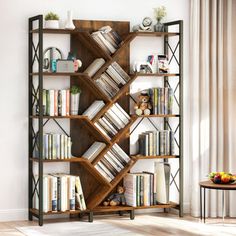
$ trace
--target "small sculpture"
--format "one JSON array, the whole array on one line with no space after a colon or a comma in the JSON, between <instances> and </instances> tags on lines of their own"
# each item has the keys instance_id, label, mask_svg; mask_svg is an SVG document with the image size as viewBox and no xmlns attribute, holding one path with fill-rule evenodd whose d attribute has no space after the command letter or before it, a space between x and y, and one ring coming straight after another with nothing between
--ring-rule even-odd
<instances>
[{"instance_id":1,"label":"small sculpture","mask_svg":"<svg viewBox=\"0 0 236 236\"><path fill-rule=\"evenodd\" d=\"M109 204L111 206L126 205L126 202L124 194L125 190L125 188L121 186L118 186L117 188L117 192L110 195L103 203L104 206L108 206Z\"/></svg>"},{"instance_id":2,"label":"small sculpture","mask_svg":"<svg viewBox=\"0 0 236 236\"><path fill-rule=\"evenodd\" d=\"M147 91L145 90L143 91L142 91L138 98L139 99L138 103L136 103L134 107L135 111L136 114L140 116L141 115L150 115L151 113L152 106L150 101L150 97Z\"/></svg>"},{"instance_id":3,"label":"small sculpture","mask_svg":"<svg viewBox=\"0 0 236 236\"><path fill-rule=\"evenodd\" d=\"M133 26L133 32L147 32L145 31L151 32L152 30L152 19L149 17L145 17L142 22L141 24Z\"/></svg>"}]
</instances>

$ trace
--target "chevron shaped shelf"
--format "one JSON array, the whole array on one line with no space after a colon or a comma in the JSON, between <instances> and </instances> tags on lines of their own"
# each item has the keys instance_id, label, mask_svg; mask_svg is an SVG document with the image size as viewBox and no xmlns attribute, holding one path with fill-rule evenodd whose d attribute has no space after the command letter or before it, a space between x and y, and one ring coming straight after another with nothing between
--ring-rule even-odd
<instances>
[{"instance_id":1,"label":"chevron shaped shelf","mask_svg":"<svg viewBox=\"0 0 236 236\"><path fill-rule=\"evenodd\" d=\"M164 115L145 115L141 116L131 115L129 121L124 128L120 129L115 135L110 138L104 134L97 128L95 124L116 102L129 114L130 108L130 103L128 94L130 86L138 77L143 76L163 77L166 82L166 77L179 77L180 79L181 74L143 74L141 73L129 74L130 68L130 43L137 37L165 37L180 36L179 32L130 32L130 26L129 22L113 21L100 21L74 20L76 30L52 29L31 29L29 33L32 41L32 34L37 34L42 36L44 34L69 34L71 45L70 51L74 52L82 60L83 64L81 68L81 72L75 73L67 73L33 72L33 69L29 71L29 81L33 81L33 79L38 77L40 84L38 89L42 89L43 77L60 77L65 76L70 78L70 86L76 85L80 87L82 91L80 98L79 114L81 114L96 100L103 100L106 104L96 115L91 121L88 117L83 115L71 116L45 116L33 115L31 110L29 117L29 125L31 126L34 119L37 119L39 124L39 136L43 134L42 130L45 123L49 120L66 119L70 119L70 134L72 141L72 154L75 158L67 159L63 159L47 160L33 157L33 151L29 147L29 175L32 175L32 169L33 163L38 163L41 174L39 178L42 182L43 168L43 163L49 163L68 162L70 165L70 174L80 176L87 207L86 213L97 212L122 211L129 211L133 219L133 213L134 209L154 208L176 208L180 209L180 205L175 203L155 205L147 207L143 206L134 208L129 206L103 207L100 205L107 195L113 191L139 159L161 159L176 158L180 159L180 156L153 156L129 155L130 137L130 127L140 118L146 118L157 117L165 119L172 117L182 117L178 114ZM113 62L117 62L129 75L130 79L112 98L107 96L98 86L95 81L100 77ZM115 175L111 181L108 181L95 167L104 156L117 143L123 151L126 152L130 159L121 171ZM104 51L91 35L91 33L106 25L110 26L117 31L123 40L118 49L111 55ZM105 148L102 151L92 162L82 157L86 150L96 141L102 142L106 144ZM43 215L66 214L80 214L81 210L61 212L56 213L52 212L44 213L30 207L29 211L31 215L39 218L39 224L43 225ZM97 58L103 58L105 61L104 65L98 70L94 76L90 77L83 71ZM38 20L42 27L42 16L35 16L32 21ZM39 42L39 49L35 46L32 50L36 53L43 44ZM30 127L29 137L33 136L32 131ZM29 199L29 205L32 205L32 199ZM33 188L29 188L29 193L32 189Z\"/></svg>"}]
</instances>

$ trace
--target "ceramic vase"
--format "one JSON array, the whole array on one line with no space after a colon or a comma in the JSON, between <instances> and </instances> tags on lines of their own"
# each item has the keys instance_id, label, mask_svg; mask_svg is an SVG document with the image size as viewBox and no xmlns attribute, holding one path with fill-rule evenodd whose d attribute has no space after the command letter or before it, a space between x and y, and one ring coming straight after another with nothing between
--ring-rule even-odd
<instances>
[{"instance_id":1,"label":"ceramic vase","mask_svg":"<svg viewBox=\"0 0 236 236\"><path fill-rule=\"evenodd\" d=\"M79 107L80 93L76 93L78 94L71 94L70 99L70 114L73 115L78 115Z\"/></svg>"},{"instance_id":2,"label":"ceramic vase","mask_svg":"<svg viewBox=\"0 0 236 236\"><path fill-rule=\"evenodd\" d=\"M65 27L65 29L71 29L71 30L75 29L75 28L72 18L72 11L68 11L67 14L67 19Z\"/></svg>"},{"instance_id":3,"label":"ceramic vase","mask_svg":"<svg viewBox=\"0 0 236 236\"><path fill-rule=\"evenodd\" d=\"M154 31L157 32L164 32L164 24L160 22L162 21L159 19L157 19L157 22L155 26L154 24Z\"/></svg>"}]
</instances>

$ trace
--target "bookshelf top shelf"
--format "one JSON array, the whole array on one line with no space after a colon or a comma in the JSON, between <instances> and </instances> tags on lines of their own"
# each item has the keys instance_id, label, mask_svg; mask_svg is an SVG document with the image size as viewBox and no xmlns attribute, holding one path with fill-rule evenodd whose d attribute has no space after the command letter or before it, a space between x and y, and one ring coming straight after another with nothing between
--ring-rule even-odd
<instances>
[{"instance_id":1,"label":"bookshelf top shelf","mask_svg":"<svg viewBox=\"0 0 236 236\"><path fill-rule=\"evenodd\" d=\"M180 76L180 74L178 73L167 73L169 74L165 73L167 74L153 73L133 73L130 75L134 75L138 77L165 77L165 76L169 77Z\"/></svg>"},{"instance_id":2,"label":"bookshelf top shelf","mask_svg":"<svg viewBox=\"0 0 236 236\"><path fill-rule=\"evenodd\" d=\"M138 36L151 37L155 37L170 36L176 36L181 35L177 32L130 32L131 35Z\"/></svg>"},{"instance_id":3,"label":"bookshelf top shelf","mask_svg":"<svg viewBox=\"0 0 236 236\"><path fill-rule=\"evenodd\" d=\"M171 36L176 36L181 35L177 32L130 32L129 34L135 37L136 36L153 37ZM79 31L75 29L76 30L60 29L48 29L44 28L43 30L42 28L42 33L45 34L77 34L82 32L84 31ZM29 32L31 33L39 33L39 29L34 29Z\"/></svg>"},{"instance_id":4,"label":"bookshelf top shelf","mask_svg":"<svg viewBox=\"0 0 236 236\"><path fill-rule=\"evenodd\" d=\"M42 75L45 76L86 76L86 74L82 73L76 73L74 72L70 73L66 72L66 73L50 72L43 72ZM34 76L38 76L39 74L39 72L32 72L34 73L30 73L30 75Z\"/></svg>"}]
</instances>

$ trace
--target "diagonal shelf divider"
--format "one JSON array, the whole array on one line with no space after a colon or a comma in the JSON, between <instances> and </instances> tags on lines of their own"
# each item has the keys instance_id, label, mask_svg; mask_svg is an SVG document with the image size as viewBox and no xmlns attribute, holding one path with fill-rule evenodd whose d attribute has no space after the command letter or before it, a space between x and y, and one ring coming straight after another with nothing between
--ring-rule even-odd
<instances>
[{"instance_id":1,"label":"diagonal shelf divider","mask_svg":"<svg viewBox=\"0 0 236 236\"><path fill-rule=\"evenodd\" d=\"M106 147L96 158L92 163L94 165L95 165L103 158L104 154L110 150L113 145L114 144L120 141L125 135L128 131L129 129L136 120L138 118L134 116L132 116L129 123L122 129L120 131L117 135L113 137L110 144L106 146Z\"/></svg>"},{"instance_id":2,"label":"diagonal shelf divider","mask_svg":"<svg viewBox=\"0 0 236 236\"><path fill-rule=\"evenodd\" d=\"M104 106L92 120L94 122L98 121L99 117L100 119L102 115L119 99L129 88L129 87L131 84L137 77L136 75L132 75L130 78L130 79L120 90L107 105Z\"/></svg>"},{"instance_id":3,"label":"diagonal shelf divider","mask_svg":"<svg viewBox=\"0 0 236 236\"><path fill-rule=\"evenodd\" d=\"M83 117L85 118L81 119L84 123L92 135L96 137L99 141L102 138L105 142L107 144L112 144L110 140L105 136L104 135L94 124L90 119L87 118L89 117Z\"/></svg>"},{"instance_id":4,"label":"diagonal shelf divider","mask_svg":"<svg viewBox=\"0 0 236 236\"><path fill-rule=\"evenodd\" d=\"M89 204L88 205L89 209L92 209L98 206L104 199L116 186L121 180L129 171L134 165L135 164L137 160L135 159L131 159L129 162L115 178L115 179L112 180L110 184L112 185L104 191L100 192L99 194L99 198L92 198L92 195L88 200Z\"/></svg>"}]
</instances>

